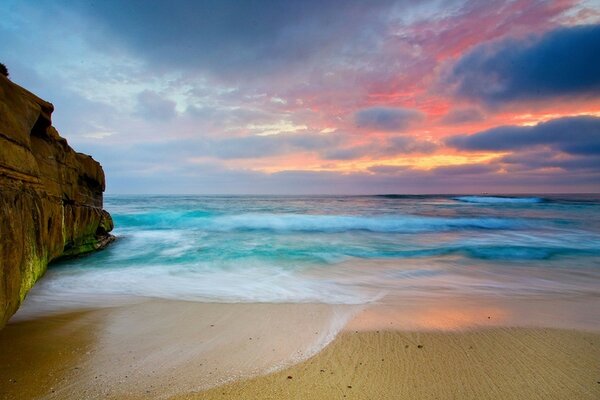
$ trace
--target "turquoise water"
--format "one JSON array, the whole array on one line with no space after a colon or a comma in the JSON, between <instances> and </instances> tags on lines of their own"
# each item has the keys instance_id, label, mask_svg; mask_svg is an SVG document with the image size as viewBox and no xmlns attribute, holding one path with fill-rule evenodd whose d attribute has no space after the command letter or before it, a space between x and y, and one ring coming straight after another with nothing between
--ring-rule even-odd
<instances>
[{"instance_id":1,"label":"turquoise water","mask_svg":"<svg viewBox=\"0 0 600 400\"><path fill-rule=\"evenodd\" d=\"M600 195L494 197L490 196L390 196L313 197L181 196L106 196L105 207L114 218L118 240L106 250L89 256L54 264L34 292L46 302L83 304L110 297L146 297L221 302L318 302L334 304L358 304L380 301L390 296L413 298L458 295L527 297L552 296L594 296L600 294Z\"/></svg>"}]
</instances>

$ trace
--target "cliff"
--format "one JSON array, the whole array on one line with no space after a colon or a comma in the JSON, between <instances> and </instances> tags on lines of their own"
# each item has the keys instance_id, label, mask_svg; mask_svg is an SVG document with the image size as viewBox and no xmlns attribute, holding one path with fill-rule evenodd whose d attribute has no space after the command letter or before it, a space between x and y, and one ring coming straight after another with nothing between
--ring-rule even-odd
<instances>
[{"instance_id":1,"label":"cliff","mask_svg":"<svg viewBox=\"0 0 600 400\"><path fill-rule=\"evenodd\" d=\"M88 156L74 151L51 124L52 105L0 75L0 329L16 311L29 290L44 273L49 262L61 257L78 255L102 248L115 238L109 234L113 226L109 213L103 210L104 173L99 163Z\"/></svg>"}]
</instances>

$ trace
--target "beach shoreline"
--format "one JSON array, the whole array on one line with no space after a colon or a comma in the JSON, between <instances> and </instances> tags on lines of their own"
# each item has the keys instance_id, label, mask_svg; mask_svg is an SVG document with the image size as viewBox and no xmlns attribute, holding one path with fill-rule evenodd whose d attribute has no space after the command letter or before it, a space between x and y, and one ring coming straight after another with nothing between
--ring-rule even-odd
<instances>
[{"instance_id":1,"label":"beach shoreline","mask_svg":"<svg viewBox=\"0 0 600 400\"><path fill-rule=\"evenodd\" d=\"M150 398L192 399L231 398L370 398L509 398L597 398L599 391L600 332L596 330L496 326L482 314L483 323L464 327L440 326L408 328L399 321L385 325L380 321L391 316L375 311L380 325L373 324L373 309L360 312L358 308L311 304L240 304L155 301L13 322L0 332L0 394L3 399L47 398L52 399L87 398L141 399Z\"/></svg>"}]
</instances>

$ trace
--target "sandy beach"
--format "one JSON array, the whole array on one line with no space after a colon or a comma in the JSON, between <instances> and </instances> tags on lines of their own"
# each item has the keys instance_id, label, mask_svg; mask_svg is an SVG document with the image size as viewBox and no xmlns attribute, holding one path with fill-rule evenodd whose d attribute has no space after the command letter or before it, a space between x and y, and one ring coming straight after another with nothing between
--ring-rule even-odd
<instances>
[{"instance_id":1,"label":"sandy beach","mask_svg":"<svg viewBox=\"0 0 600 400\"><path fill-rule=\"evenodd\" d=\"M13 322L0 332L0 394L2 399L94 399L99 398L122 399L208 399L217 398L254 399L312 399L335 398L380 399L428 398L495 399L596 399L600 394L600 335L597 331L497 326L482 313L478 327L445 329L435 328L403 329L397 320L390 319L387 327L381 322L391 314L380 311L362 311L356 307L307 304L217 304L171 301L149 301L143 303Z\"/></svg>"},{"instance_id":2,"label":"sandy beach","mask_svg":"<svg viewBox=\"0 0 600 400\"><path fill-rule=\"evenodd\" d=\"M361 399L597 399L600 395L599 373L600 335L596 333L543 329L498 328L459 333L386 331L366 332L345 332L321 353L307 361L278 373L246 381L238 382L201 393L184 395L176 399L332 399L336 398Z\"/></svg>"}]
</instances>

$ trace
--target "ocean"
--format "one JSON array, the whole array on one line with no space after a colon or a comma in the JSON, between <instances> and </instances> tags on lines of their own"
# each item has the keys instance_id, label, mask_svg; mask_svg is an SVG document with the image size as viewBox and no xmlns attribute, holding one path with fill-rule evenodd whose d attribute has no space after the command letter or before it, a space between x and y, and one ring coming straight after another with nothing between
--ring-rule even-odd
<instances>
[{"instance_id":1,"label":"ocean","mask_svg":"<svg viewBox=\"0 0 600 400\"><path fill-rule=\"evenodd\" d=\"M378 303L437 302L442 304L449 298L464 298L472 302L482 298L525 302L542 299L598 298L600 294L600 195L456 196L445 195L315 196L209 196L107 195L104 206L113 216L117 241L106 250L87 256L54 263L29 296L26 309L50 311L94 307L142 298L152 298L221 303L311 303L365 305ZM598 312L580 318L600 327ZM546 319L554 318L551 312Z\"/></svg>"}]
</instances>

